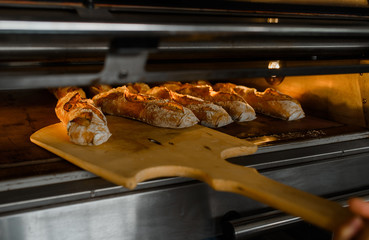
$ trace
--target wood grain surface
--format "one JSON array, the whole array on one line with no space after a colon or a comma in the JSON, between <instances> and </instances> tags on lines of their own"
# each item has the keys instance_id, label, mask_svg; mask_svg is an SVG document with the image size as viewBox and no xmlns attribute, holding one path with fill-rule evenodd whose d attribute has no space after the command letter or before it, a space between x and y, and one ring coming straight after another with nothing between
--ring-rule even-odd
<instances>
[{"instance_id":1,"label":"wood grain surface","mask_svg":"<svg viewBox=\"0 0 369 240\"><path fill-rule=\"evenodd\" d=\"M134 188L138 182L160 177L177 176L194 178L205 182L215 189L221 191L232 192L246 196L293 215L298 216L311 223L328 230L334 230L345 221L352 216L350 212L338 204L282 184L261 175L254 169L231 164L224 160L226 158L250 154L256 151L256 146L248 142L199 125L184 129L174 129L158 128L136 121L123 118L108 116L108 124L113 136L104 144L97 146L79 146L69 142L65 128L59 123L44 128L31 135L31 141L48 150L83 168L116 184L122 185L128 188Z\"/></svg>"}]
</instances>

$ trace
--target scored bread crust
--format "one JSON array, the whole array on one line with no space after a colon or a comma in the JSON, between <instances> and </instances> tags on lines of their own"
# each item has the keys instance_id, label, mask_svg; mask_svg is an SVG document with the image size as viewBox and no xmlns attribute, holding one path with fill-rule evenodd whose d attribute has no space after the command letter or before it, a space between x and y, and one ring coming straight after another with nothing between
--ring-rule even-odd
<instances>
[{"instance_id":1,"label":"scored bread crust","mask_svg":"<svg viewBox=\"0 0 369 240\"><path fill-rule=\"evenodd\" d=\"M188 95L183 95L167 89L166 87L162 87L158 86L150 89L150 90L145 91L146 94L157 97L161 99L167 99L172 100L190 109L200 121L200 124L208 127L215 128L224 126L229 124L233 122L230 116L222 107L205 100L195 97Z\"/></svg>"},{"instance_id":2,"label":"scored bread crust","mask_svg":"<svg viewBox=\"0 0 369 240\"><path fill-rule=\"evenodd\" d=\"M105 84L94 84L96 85L91 85L89 88L89 92L91 97L92 97L100 93L108 91L113 88L109 85Z\"/></svg>"},{"instance_id":3,"label":"scored bread crust","mask_svg":"<svg viewBox=\"0 0 369 240\"><path fill-rule=\"evenodd\" d=\"M238 94L244 98L255 110L257 112L273 117L289 121L296 120L300 119L305 117L305 114L298 100L295 99L288 95L281 93L276 90L271 88L267 88L264 92L259 92L254 88L250 88L243 86L230 83L218 83L214 85L214 89L221 91L228 92L234 92Z\"/></svg>"},{"instance_id":4,"label":"scored bread crust","mask_svg":"<svg viewBox=\"0 0 369 240\"><path fill-rule=\"evenodd\" d=\"M190 109L186 108L175 102L163 99L159 99L151 96L140 94L130 93L127 87L123 85L123 87L114 88L106 92L101 93L93 97L93 100L96 106L100 107L104 113L113 115L131 118L159 127L172 128L183 128L193 126L199 122L198 118L193 113Z\"/></svg>"},{"instance_id":5,"label":"scored bread crust","mask_svg":"<svg viewBox=\"0 0 369 240\"><path fill-rule=\"evenodd\" d=\"M135 94L139 93L143 94L147 92L149 89L150 91L150 89L149 85L145 83L138 82L136 83L128 83L126 86L128 89L130 93L137 93Z\"/></svg>"},{"instance_id":6,"label":"scored bread crust","mask_svg":"<svg viewBox=\"0 0 369 240\"><path fill-rule=\"evenodd\" d=\"M79 92L81 98L86 98L86 95L83 89L79 87L73 86L66 86L68 87L63 87L53 88L49 90L54 94L54 96L58 99L59 99L63 97L68 93L73 92Z\"/></svg>"},{"instance_id":7,"label":"scored bread crust","mask_svg":"<svg viewBox=\"0 0 369 240\"><path fill-rule=\"evenodd\" d=\"M176 92L183 94L189 95L203 99L203 100L211 102L222 107L232 118L235 121L241 122L255 120L256 116L254 109L240 96L234 93L229 93L214 91L210 85L205 85L183 84L180 88L172 87L172 89L177 89Z\"/></svg>"},{"instance_id":8,"label":"scored bread crust","mask_svg":"<svg viewBox=\"0 0 369 240\"><path fill-rule=\"evenodd\" d=\"M57 116L66 127L71 142L81 145L99 145L105 142L110 138L111 134L108 128L106 118L100 110L94 106L92 99L83 99L79 91L69 92L58 100L55 110Z\"/></svg>"},{"instance_id":9,"label":"scored bread crust","mask_svg":"<svg viewBox=\"0 0 369 240\"><path fill-rule=\"evenodd\" d=\"M176 92L180 90L182 88L183 84L181 82L169 81L167 82L166 82L162 84L160 85L164 87L165 87L170 90Z\"/></svg>"}]
</instances>

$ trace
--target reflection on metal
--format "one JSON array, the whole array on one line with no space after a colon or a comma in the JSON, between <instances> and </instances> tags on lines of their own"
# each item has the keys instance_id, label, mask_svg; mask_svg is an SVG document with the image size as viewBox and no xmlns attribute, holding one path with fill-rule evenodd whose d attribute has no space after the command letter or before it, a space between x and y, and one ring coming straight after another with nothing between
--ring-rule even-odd
<instances>
[{"instance_id":1,"label":"reflection on metal","mask_svg":"<svg viewBox=\"0 0 369 240\"><path fill-rule=\"evenodd\" d=\"M279 22L279 18L267 18L267 23L274 23L275 24Z\"/></svg>"},{"instance_id":2,"label":"reflection on metal","mask_svg":"<svg viewBox=\"0 0 369 240\"><path fill-rule=\"evenodd\" d=\"M162 35L185 33L234 33L243 34L247 33L272 34L294 36L297 34L308 36L312 34L340 36L369 36L369 29L364 25L351 26L339 25L328 25L324 26L306 25L294 26L283 24L274 25L269 24L263 25L253 23L247 24L195 24L173 24L167 23L163 24L149 23L128 23L106 22L84 22L80 21L76 22L56 21L26 21L0 20L0 33L46 33L50 34L75 33L95 33L105 34L120 33L132 33L136 32L147 33L155 33Z\"/></svg>"},{"instance_id":3,"label":"reflection on metal","mask_svg":"<svg viewBox=\"0 0 369 240\"><path fill-rule=\"evenodd\" d=\"M301 218L281 213L282 212L275 210L277 211L273 211L257 215L250 217L246 217L233 220L225 223L225 228L227 232L227 235L232 236L232 239L240 240L243 239L248 239L253 236L262 232L270 229L274 229L302 221ZM362 193L360 192L354 194L359 196L366 201L369 201L369 196L367 191ZM344 207L347 207L346 199L352 195L342 196L338 202ZM361 194L366 194L362 196Z\"/></svg>"},{"instance_id":4,"label":"reflection on metal","mask_svg":"<svg viewBox=\"0 0 369 240\"><path fill-rule=\"evenodd\" d=\"M301 221L300 217L295 217L287 215L283 215L272 216L274 215L268 216L266 218L262 220L256 221L245 220L241 219L240 220L232 221L230 223L234 230L234 233L231 235L234 235L234 239L246 239L247 235L248 237L267 230L273 229L284 226Z\"/></svg>"},{"instance_id":5,"label":"reflection on metal","mask_svg":"<svg viewBox=\"0 0 369 240\"><path fill-rule=\"evenodd\" d=\"M273 85L271 86L276 86L281 84L284 79L284 76L276 76L275 75L266 77L265 78L268 84Z\"/></svg>"},{"instance_id":6,"label":"reflection on metal","mask_svg":"<svg viewBox=\"0 0 369 240\"><path fill-rule=\"evenodd\" d=\"M4 215L0 216L0 239L5 240L20 239L55 240L68 239L81 240L88 239L92 240L105 239L117 240L122 239L203 239L213 236L214 232L212 222L208 221L210 213L207 197L206 185L191 185L190 192L188 186L178 186L174 188L156 189L156 191L139 191L108 197L68 203L47 208L41 208L16 214Z\"/></svg>"}]
</instances>

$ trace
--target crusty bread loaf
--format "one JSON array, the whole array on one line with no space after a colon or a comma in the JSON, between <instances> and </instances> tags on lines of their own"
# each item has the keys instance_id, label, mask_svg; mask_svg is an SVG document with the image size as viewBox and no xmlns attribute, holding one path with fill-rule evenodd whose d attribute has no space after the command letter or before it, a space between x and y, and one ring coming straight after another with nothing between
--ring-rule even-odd
<instances>
[{"instance_id":1,"label":"crusty bread loaf","mask_svg":"<svg viewBox=\"0 0 369 240\"><path fill-rule=\"evenodd\" d=\"M144 93L163 99L167 99L172 100L190 109L200 121L200 124L208 127L215 128L224 126L233 122L232 119L226 111L222 107L212 103L199 98L188 95L183 95L167 89L166 87L154 87Z\"/></svg>"},{"instance_id":2,"label":"crusty bread loaf","mask_svg":"<svg viewBox=\"0 0 369 240\"><path fill-rule=\"evenodd\" d=\"M162 86L165 87L170 90L176 92L180 90L182 88L183 84L180 82L168 81L170 82L166 82L160 86Z\"/></svg>"},{"instance_id":3,"label":"crusty bread loaf","mask_svg":"<svg viewBox=\"0 0 369 240\"><path fill-rule=\"evenodd\" d=\"M89 88L89 92L91 97L92 97L100 93L108 91L113 88L109 85L105 84L97 84L95 85L91 85Z\"/></svg>"},{"instance_id":4,"label":"crusty bread loaf","mask_svg":"<svg viewBox=\"0 0 369 240\"><path fill-rule=\"evenodd\" d=\"M135 94L140 93L146 93L146 91L150 90L150 88L148 84L139 82L137 83L128 83L126 86L128 89L130 93L137 93Z\"/></svg>"},{"instance_id":5,"label":"crusty bread loaf","mask_svg":"<svg viewBox=\"0 0 369 240\"><path fill-rule=\"evenodd\" d=\"M170 128L183 128L192 126L199 122L199 121L192 111L172 101L167 100L141 94L130 93L126 86L114 88L107 92L101 93L93 97L93 100L96 106L100 107L104 113L119 116L131 118L150 124L154 126Z\"/></svg>"},{"instance_id":6,"label":"crusty bread loaf","mask_svg":"<svg viewBox=\"0 0 369 240\"><path fill-rule=\"evenodd\" d=\"M69 92L64 96L59 99L55 111L57 116L63 123L66 127L71 142L81 145L99 145L107 141L111 135L111 134L108 128L106 119L102 112L97 108L94 105L91 99L85 99L81 97L81 93L78 91L73 92Z\"/></svg>"},{"instance_id":7,"label":"crusty bread loaf","mask_svg":"<svg viewBox=\"0 0 369 240\"><path fill-rule=\"evenodd\" d=\"M196 81L191 83L191 84L198 85L206 85L211 86L212 85L209 81L205 80L198 80Z\"/></svg>"},{"instance_id":8,"label":"crusty bread loaf","mask_svg":"<svg viewBox=\"0 0 369 240\"><path fill-rule=\"evenodd\" d=\"M216 83L216 84L212 86L214 90L228 93L236 93L234 89L237 85L232 83ZM247 101L246 98L245 100Z\"/></svg>"},{"instance_id":9,"label":"crusty bread loaf","mask_svg":"<svg viewBox=\"0 0 369 240\"><path fill-rule=\"evenodd\" d=\"M254 88L250 88L243 86L230 83L218 83L214 85L214 89L221 91L228 92L234 92L238 94L244 98L255 110L257 112L273 117L278 118L289 121L301 119L306 116L299 102L295 99L289 96L271 88L267 88L264 92L259 92Z\"/></svg>"},{"instance_id":10,"label":"crusty bread loaf","mask_svg":"<svg viewBox=\"0 0 369 240\"><path fill-rule=\"evenodd\" d=\"M183 94L194 96L213 103L220 106L224 108L234 121L240 121L238 122L249 121L254 120L256 117L254 109L248 104L245 101L242 97L234 93L229 93L214 91L211 86L207 85L183 84L178 88L175 86L178 86L178 83L175 84L171 83L172 89L177 89L176 92Z\"/></svg>"},{"instance_id":11,"label":"crusty bread loaf","mask_svg":"<svg viewBox=\"0 0 369 240\"><path fill-rule=\"evenodd\" d=\"M73 86L66 86L68 87L63 87L53 88L49 90L54 94L54 96L58 99L59 99L65 96L67 93L72 92L79 92L81 98L86 98L86 95L83 89L79 87Z\"/></svg>"}]
</instances>

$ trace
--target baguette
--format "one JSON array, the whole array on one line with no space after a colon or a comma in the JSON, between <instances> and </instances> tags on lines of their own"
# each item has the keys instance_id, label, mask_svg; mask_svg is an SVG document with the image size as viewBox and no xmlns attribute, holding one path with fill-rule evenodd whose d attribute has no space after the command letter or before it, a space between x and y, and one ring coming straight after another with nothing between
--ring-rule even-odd
<instances>
[{"instance_id":1,"label":"baguette","mask_svg":"<svg viewBox=\"0 0 369 240\"><path fill-rule=\"evenodd\" d=\"M243 86L230 83L219 83L214 85L214 88L221 91L230 92L234 92L238 94L244 98L255 110L257 112L273 117L289 121L296 120L300 119L305 117L305 114L299 102L295 99L272 88L268 88L263 92L259 92L254 88L250 88Z\"/></svg>"},{"instance_id":2,"label":"baguette","mask_svg":"<svg viewBox=\"0 0 369 240\"><path fill-rule=\"evenodd\" d=\"M108 91L113 88L109 85L103 84L95 84L97 85L93 85L89 87L89 92L92 97L100 93Z\"/></svg>"},{"instance_id":3,"label":"baguette","mask_svg":"<svg viewBox=\"0 0 369 240\"><path fill-rule=\"evenodd\" d=\"M76 91L72 92L69 92L58 100L55 110L57 116L66 127L70 141L77 144L82 145L99 145L107 141L111 135L111 134L107 126L107 122L105 117L99 109L95 107L91 99L86 99L82 98L80 91Z\"/></svg>"},{"instance_id":4,"label":"baguette","mask_svg":"<svg viewBox=\"0 0 369 240\"><path fill-rule=\"evenodd\" d=\"M198 80L196 81L191 83L191 84L196 85L206 85L211 86L211 83L209 81L203 80Z\"/></svg>"},{"instance_id":5,"label":"baguette","mask_svg":"<svg viewBox=\"0 0 369 240\"><path fill-rule=\"evenodd\" d=\"M155 87L146 91L146 94L157 97L162 99L166 99L174 101L179 104L190 109L200 121L200 124L208 127L215 128L224 126L231 123L232 119L226 111L222 107L212 103L193 96L180 94L172 91L164 87Z\"/></svg>"},{"instance_id":6,"label":"baguette","mask_svg":"<svg viewBox=\"0 0 369 240\"><path fill-rule=\"evenodd\" d=\"M65 96L67 93L72 92L79 92L81 98L86 98L86 95L83 89L78 87L73 86L70 86L66 87L62 87L54 88L50 89L51 93L53 93L56 98L59 99Z\"/></svg>"},{"instance_id":7,"label":"baguette","mask_svg":"<svg viewBox=\"0 0 369 240\"><path fill-rule=\"evenodd\" d=\"M129 92L134 93L143 93L143 94L147 92L147 91L151 89L150 88L146 83L130 83L125 86L128 88Z\"/></svg>"},{"instance_id":8,"label":"baguette","mask_svg":"<svg viewBox=\"0 0 369 240\"><path fill-rule=\"evenodd\" d=\"M184 85L180 82L168 81L170 82L167 82L161 85L163 87L167 88L169 90L176 92L180 90L183 86Z\"/></svg>"},{"instance_id":9,"label":"baguette","mask_svg":"<svg viewBox=\"0 0 369 240\"><path fill-rule=\"evenodd\" d=\"M101 93L93 97L93 100L96 106L100 107L104 113L113 115L131 118L159 127L174 128L183 128L192 126L199 122L199 121L192 111L172 101L161 99L146 95L140 94L130 93L127 87L123 85L123 87L114 88L106 92Z\"/></svg>"},{"instance_id":10,"label":"baguette","mask_svg":"<svg viewBox=\"0 0 369 240\"><path fill-rule=\"evenodd\" d=\"M211 102L224 108L231 117L235 121L241 122L255 120L256 116L254 109L240 96L234 93L229 93L214 91L211 86L207 85L184 84L179 87L181 88L174 87L171 89L177 89L176 92L183 94L189 95L203 99L203 100Z\"/></svg>"}]
</instances>

